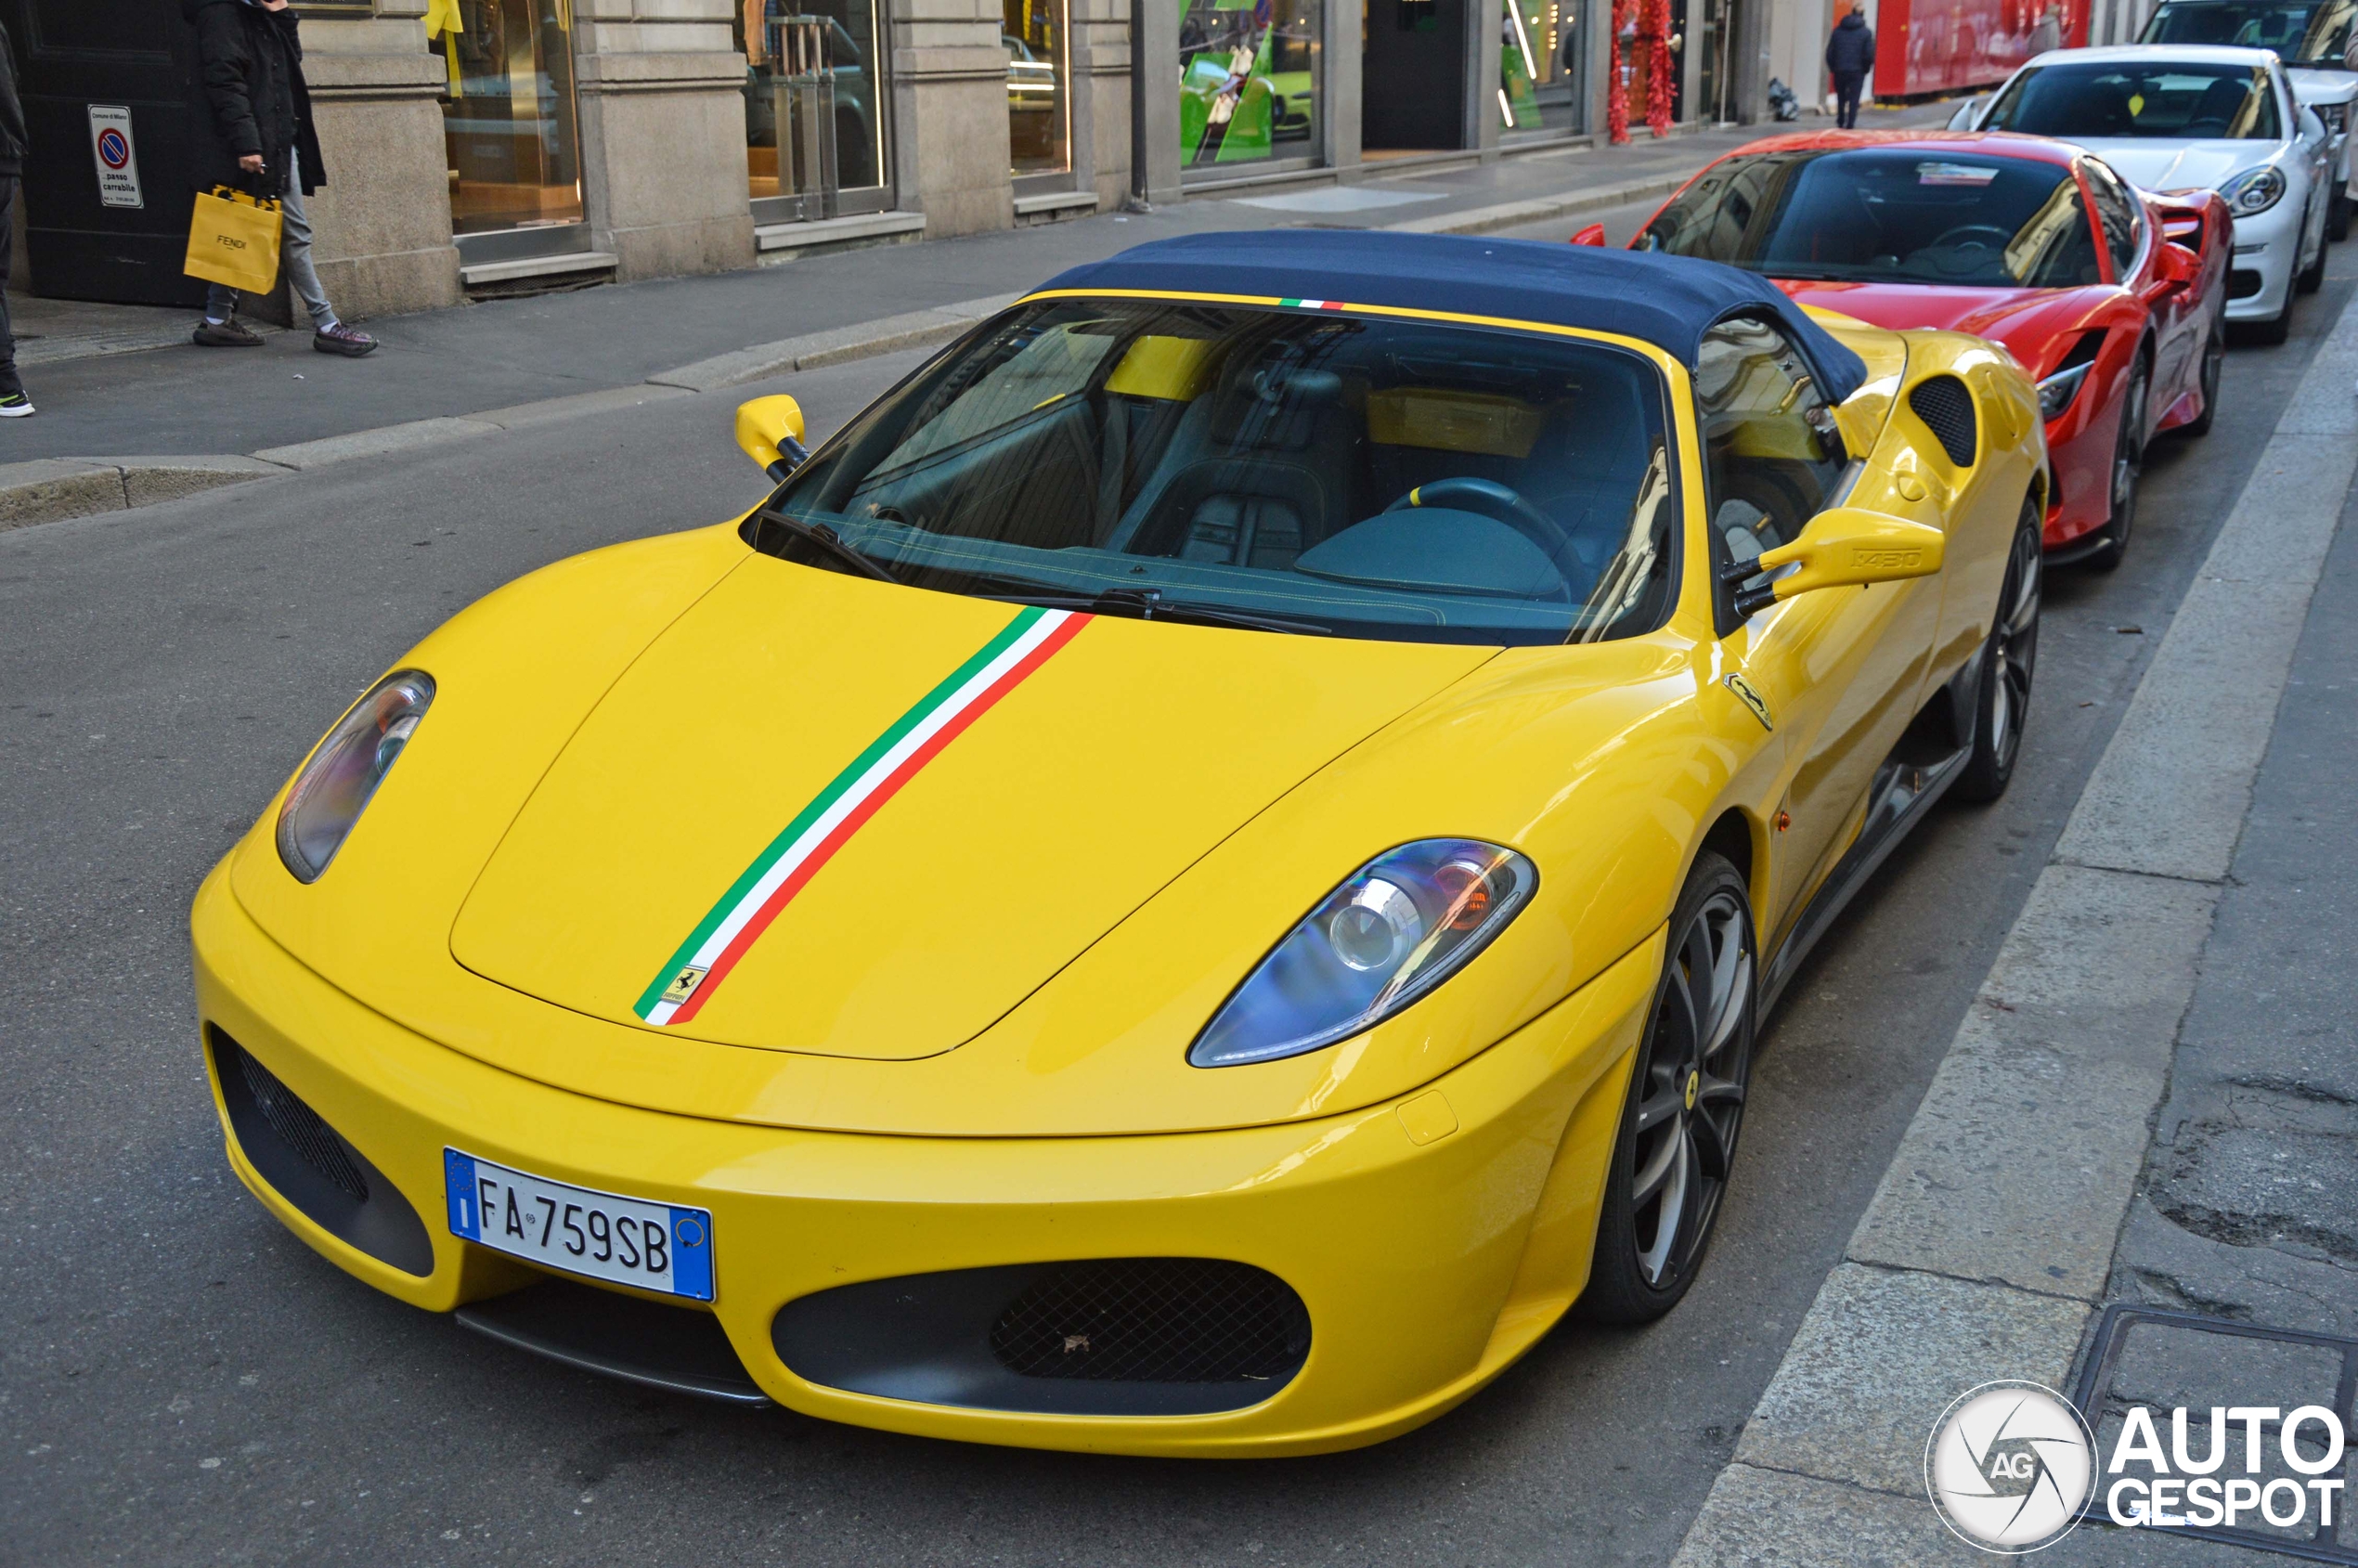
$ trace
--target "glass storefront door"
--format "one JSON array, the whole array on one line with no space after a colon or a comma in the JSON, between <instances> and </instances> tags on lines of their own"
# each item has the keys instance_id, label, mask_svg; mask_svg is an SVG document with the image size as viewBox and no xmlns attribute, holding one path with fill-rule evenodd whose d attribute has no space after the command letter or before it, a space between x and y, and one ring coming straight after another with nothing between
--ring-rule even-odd
<instances>
[{"instance_id":1,"label":"glass storefront door","mask_svg":"<svg viewBox=\"0 0 2358 1568\"><path fill-rule=\"evenodd\" d=\"M1322 0L1179 0L1182 165L1201 166L1276 158L1307 158L1315 154L1315 129L1321 97Z\"/></svg>"},{"instance_id":2,"label":"glass storefront door","mask_svg":"<svg viewBox=\"0 0 2358 1568\"><path fill-rule=\"evenodd\" d=\"M1509 135L1535 132L1563 133L1579 130L1584 123L1577 27L1581 0L1504 0L1499 101L1502 133Z\"/></svg>"},{"instance_id":3,"label":"glass storefront door","mask_svg":"<svg viewBox=\"0 0 2358 1568\"><path fill-rule=\"evenodd\" d=\"M453 231L461 237L503 231L578 230L583 215L572 46L571 0L457 0L459 28L434 37L429 45L443 59L449 84L444 107ZM587 246L586 231L545 235L551 250Z\"/></svg>"},{"instance_id":4,"label":"glass storefront door","mask_svg":"<svg viewBox=\"0 0 2358 1568\"><path fill-rule=\"evenodd\" d=\"M1069 65L1067 29L1069 0L1004 0L1002 43L1007 57L1006 101L1009 118L1011 173L1017 177L1067 172L1070 167Z\"/></svg>"},{"instance_id":5,"label":"glass storefront door","mask_svg":"<svg viewBox=\"0 0 2358 1568\"><path fill-rule=\"evenodd\" d=\"M749 189L757 220L808 221L890 206L886 91L881 72L879 0L739 0L734 14L734 39L747 59L745 99Z\"/></svg>"}]
</instances>

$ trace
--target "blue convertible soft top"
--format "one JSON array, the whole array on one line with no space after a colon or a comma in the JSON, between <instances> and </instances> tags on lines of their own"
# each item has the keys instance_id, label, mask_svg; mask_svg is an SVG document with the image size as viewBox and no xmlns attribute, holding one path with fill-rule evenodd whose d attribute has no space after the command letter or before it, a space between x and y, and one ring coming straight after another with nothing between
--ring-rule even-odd
<instances>
[{"instance_id":1,"label":"blue convertible soft top","mask_svg":"<svg viewBox=\"0 0 2358 1568\"><path fill-rule=\"evenodd\" d=\"M1865 365L1764 278L1717 263L1651 253L1500 239L1347 230L1273 230L1198 234L1151 242L1065 272L1043 287L1051 290L1130 290L1338 300L1354 305L1445 310L1617 333L1655 343L1693 369L1704 332L1730 317L1766 317L1782 326L1814 363L1830 398L1842 402L1865 381Z\"/></svg>"}]
</instances>

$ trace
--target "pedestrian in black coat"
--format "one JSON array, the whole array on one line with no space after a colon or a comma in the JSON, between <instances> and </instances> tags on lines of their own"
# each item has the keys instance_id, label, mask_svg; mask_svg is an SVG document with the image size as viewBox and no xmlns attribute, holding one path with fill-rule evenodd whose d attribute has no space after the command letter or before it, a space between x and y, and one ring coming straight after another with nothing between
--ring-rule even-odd
<instances>
[{"instance_id":1,"label":"pedestrian in black coat","mask_svg":"<svg viewBox=\"0 0 2358 1568\"><path fill-rule=\"evenodd\" d=\"M30 146L18 94L13 50L4 28L0 30L0 419L31 416L35 410L24 390L15 365L13 330L5 304L14 250L7 239L13 227L13 206L20 182L22 161Z\"/></svg>"},{"instance_id":2,"label":"pedestrian in black coat","mask_svg":"<svg viewBox=\"0 0 2358 1568\"><path fill-rule=\"evenodd\" d=\"M342 324L323 291L312 255L313 235L302 200L328 184L301 60L298 20L284 0L182 0L183 16L197 31L201 94L194 118L200 139L196 162L200 190L226 185L279 200L281 217L280 266L312 319L316 350L356 357L376 348L376 340ZM238 291L214 283L194 341L201 346L260 346L262 338L236 319Z\"/></svg>"},{"instance_id":3,"label":"pedestrian in black coat","mask_svg":"<svg viewBox=\"0 0 2358 1568\"><path fill-rule=\"evenodd\" d=\"M1875 63L1875 35L1866 22L1866 0L1857 0L1849 13L1844 16L1830 38L1825 53L1825 63L1833 79L1837 97L1837 125L1844 129L1855 128L1862 91Z\"/></svg>"}]
</instances>

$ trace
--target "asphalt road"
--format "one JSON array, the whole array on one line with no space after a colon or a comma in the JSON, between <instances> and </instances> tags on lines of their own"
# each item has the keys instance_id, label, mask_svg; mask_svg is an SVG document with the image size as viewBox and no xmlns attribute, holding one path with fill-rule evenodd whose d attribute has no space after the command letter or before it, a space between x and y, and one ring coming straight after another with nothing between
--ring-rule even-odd
<instances>
[{"instance_id":1,"label":"asphalt road","mask_svg":"<svg viewBox=\"0 0 2358 1568\"><path fill-rule=\"evenodd\" d=\"M1640 1332L1565 1326L1470 1406L1405 1439L1351 1455L1256 1464L1088 1458L943 1445L644 1393L504 1350L368 1290L283 1234L227 1173L193 1035L184 918L195 885L350 695L446 614L522 571L584 547L722 516L762 487L729 441L727 399L696 398L216 492L169 506L0 534L0 1094L9 1117L0 1176L0 1557L31 1562L1096 1563L1661 1562L1669 1556L1858 1216L2149 654L2320 333L2352 292L2353 248L2284 348L2234 353L2216 433L2156 448L2132 557L2116 576L2053 575L2025 761L2004 803L1941 810L1889 863L1795 984L1766 1040L1740 1172L1705 1276L1671 1319ZM790 385L823 432L907 367L909 356L799 376Z\"/></svg>"}]
</instances>

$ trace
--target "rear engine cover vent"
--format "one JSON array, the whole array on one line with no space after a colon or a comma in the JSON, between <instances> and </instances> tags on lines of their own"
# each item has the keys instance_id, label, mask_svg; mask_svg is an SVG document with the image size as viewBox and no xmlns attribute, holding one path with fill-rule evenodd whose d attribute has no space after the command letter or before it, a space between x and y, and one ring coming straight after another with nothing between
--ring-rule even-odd
<instances>
[{"instance_id":1,"label":"rear engine cover vent","mask_svg":"<svg viewBox=\"0 0 2358 1568\"><path fill-rule=\"evenodd\" d=\"M1297 1294L1275 1276L1248 1264L1214 1260L1139 1258L1068 1263L1037 1280L1008 1306L991 1328L991 1352L1007 1369L1028 1377L1199 1383L1289 1377L1305 1359L1310 1337L1308 1316Z\"/></svg>"},{"instance_id":2,"label":"rear engine cover vent","mask_svg":"<svg viewBox=\"0 0 2358 1568\"><path fill-rule=\"evenodd\" d=\"M1952 464L1960 468L1970 467L1976 460L1978 439L1977 421L1971 394L1958 377L1944 374L1931 377L1918 383L1910 394L1910 406L1920 420L1930 429Z\"/></svg>"}]
</instances>

